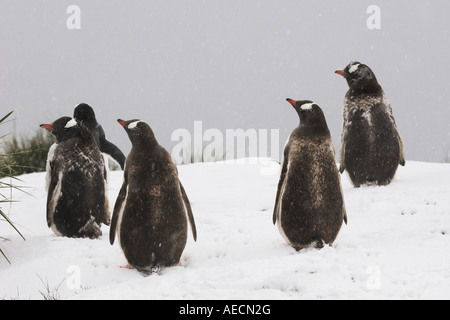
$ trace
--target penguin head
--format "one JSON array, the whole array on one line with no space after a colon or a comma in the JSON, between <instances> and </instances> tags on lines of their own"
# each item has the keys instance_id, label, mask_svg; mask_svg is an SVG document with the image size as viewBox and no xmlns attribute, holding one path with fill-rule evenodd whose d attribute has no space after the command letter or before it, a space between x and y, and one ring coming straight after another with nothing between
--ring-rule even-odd
<instances>
[{"instance_id":1,"label":"penguin head","mask_svg":"<svg viewBox=\"0 0 450 320\"><path fill-rule=\"evenodd\" d=\"M300 119L300 127L310 128L316 133L325 132L325 133L329 132L325 117L323 112L321 108L317 104L312 101L308 100L303 100L297 101L288 98L287 100L294 108L298 114Z\"/></svg>"},{"instance_id":2,"label":"penguin head","mask_svg":"<svg viewBox=\"0 0 450 320\"><path fill-rule=\"evenodd\" d=\"M74 111L74 118L81 122L96 122L96 118L95 113L92 107L85 103L78 104Z\"/></svg>"},{"instance_id":3,"label":"penguin head","mask_svg":"<svg viewBox=\"0 0 450 320\"><path fill-rule=\"evenodd\" d=\"M39 126L44 129L45 129L55 135L57 142L63 142L73 138L81 137L82 133L82 129L81 128L82 124L74 118L66 117L62 117L55 121L51 124L43 124Z\"/></svg>"},{"instance_id":4,"label":"penguin head","mask_svg":"<svg viewBox=\"0 0 450 320\"><path fill-rule=\"evenodd\" d=\"M151 144L157 141L156 140L154 134L152 130L148 124L138 119L128 120L117 119L118 123L124 128L128 135L132 144Z\"/></svg>"},{"instance_id":5,"label":"penguin head","mask_svg":"<svg viewBox=\"0 0 450 320\"><path fill-rule=\"evenodd\" d=\"M350 88L356 84L361 83L369 83L373 82L377 83L377 80L372 70L366 65L359 62L350 62L344 70L338 70L334 72L337 74L343 76L346 80Z\"/></svg>"}]
</instances>

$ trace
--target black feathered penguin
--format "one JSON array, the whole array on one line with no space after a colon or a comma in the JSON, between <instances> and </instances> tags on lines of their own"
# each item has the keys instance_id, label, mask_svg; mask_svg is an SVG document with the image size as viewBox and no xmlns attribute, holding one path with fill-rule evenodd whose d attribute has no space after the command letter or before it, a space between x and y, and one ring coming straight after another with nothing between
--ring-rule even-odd
<instances>
[{"instance_id":1,"label":"black feathered penguin","mask_svg":"<svg viewBox=\"0 0 450 320\"><path fill-rule=\"evenodd\" d=\"M330 134L325 117L320 107L311 101L295 101L291 99L286 100L294 107L300 118L300 124L291 134L284 149L281 172L273 215L273 224L277 223L280 232L287 242L298 251L305 247L313 245L318 248L322 247L324 243L331 245L336 238L342 225L343 221L347 222L346 212L339 174L336 163L334 150Z\"/></svg>"},{"instance_id":2,"label":"black feathered penguin","mask_svg":"<svg viewBox=\"0 0 450 320\"><path fill-rule=\"evenodd\" d=\"M47 224L57 236L98 238L101 234L101 223L109 225L109 209L103 173L104 163L99 149L90 131L81 123L69 117L63 117L50 124L45 124L40 126L56 136L56 142L50 149L47 161Z\"/></svg>"},{"instance_id":3,"label":"black feathered penguin","mask_svg":"<svg viewBox=\"0 0 450 320\"><path fill-rule=\"evenodd\" d=\"M116 233L118 234L121 247L130 266L143 273L150 273L160 268L176 265L179 261L187 241L187 226L189 221L192 229L194 240L196 240L196 228L189 200L179 179L177 169L169 154L157 141L152 130L148 124L139 120L118 120L119 124L123 126L131 141L132 148L127 158L124 173L124 181L115 204L110 231L110 244L114 243Z\"/></svg>"},{"instance_id":4,"label":"black feathered penguin","mask_svg":"<svg viewBox=\"0 0 450 320\"><path fill-rule=\"evenodd\" d=\"M81 103L75 108L74 113L74 118L81 122L90 130L93 135L96 142L99 147L101 152L106 154L112 157L120 166L123 171L124 168L125 156L118 147L106 139L105 133L101 125L97 122L96 118L95 113L92 107L85 103Z\"/></svg>"},{"instance_id":5,"label":"black feathered penguin","mask_svg":"<svg viewBox=\"0 0 450 320\"><path fill-rule=\"evenodd\" d=\"M351 62L345 69L334 72L344 77L347 81L349 88L344 101L342 142L340 156L340 173L347 171L351 181L355 187L368 184L383 185L389 184L394 177L399 164L405 166L404 146L396 125L390 104L371 69L366 65L356 62Z\"/></svg>"}]
</instances>

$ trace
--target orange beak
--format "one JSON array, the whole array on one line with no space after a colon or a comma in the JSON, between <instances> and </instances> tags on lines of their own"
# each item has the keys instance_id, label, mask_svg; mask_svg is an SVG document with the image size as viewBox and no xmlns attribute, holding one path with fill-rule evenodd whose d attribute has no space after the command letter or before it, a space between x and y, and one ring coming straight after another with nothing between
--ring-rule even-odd
<instances>
[{"instance_id":1,"label":"orange beak","mask_svg":"<svg viewBox=\"0 0 450 320\"><path fill-rule=\"evenodd\" d=\"M285 100L288 102L294 107L296 106L296 101L293 100L288 98L288 99Z\"/></svg>"},{"instance_id":2,"label":"orange beak","mask_svg":"<svg viewBox=\"0 0 450 320\"><path fill-rule=\"evenodd\" d=\"M41 125L40 126L40 127L50 131L54 129L52 125L47 124L43 124Z\"/></svg>"}]
</instances>

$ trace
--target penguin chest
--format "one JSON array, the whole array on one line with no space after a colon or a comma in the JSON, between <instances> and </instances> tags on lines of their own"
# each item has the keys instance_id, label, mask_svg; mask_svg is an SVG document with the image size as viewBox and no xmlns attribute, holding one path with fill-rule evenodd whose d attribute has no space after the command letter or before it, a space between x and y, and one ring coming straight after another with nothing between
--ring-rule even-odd
<instances>
[{"instance_id":1,"label":"penguin chest","mask_svg":"<svg viewBox=\"0 0 450 320\"><path fill-rule=\"evenodd\" d=\"M344 108L344 120L343 143L351 148L355 149L354 152L358 152L358 150L362 153L368 152L372 150L373 146L386 140L389 136L393 136L392 127L394 125L390 106L385 96L369 96L359 97L350 97L345 99Z\"/></svg>"}]
</instances>

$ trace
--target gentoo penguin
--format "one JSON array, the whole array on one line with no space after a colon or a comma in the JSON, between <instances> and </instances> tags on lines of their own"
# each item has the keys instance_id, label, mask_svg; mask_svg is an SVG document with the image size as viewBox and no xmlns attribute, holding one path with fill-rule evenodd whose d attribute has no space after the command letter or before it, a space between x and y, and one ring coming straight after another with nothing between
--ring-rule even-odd
<instances>
[{"instance_id":1,"label":"gentoo penguin","mask_svg":"<svg viewBox=\"0 0 450 320\"><path fill-rule=\"evenodd\" d=\"M403 143L395 122L390 104L371 69L366 65L356 62L351 62L345 69L334 72L344 77L347 81L349 88L344 101L342 142L340 156L340 172L342 173L346 170L355 188L365 184L387 185L391 182L399 165L405 166L404 150Z\"/></svg>"},{"instance_id":2,"label":"gentoo penguin","mask_svg":"<svg viewBox=\"0 0 450 320\"><path fill-rule=\"evenodd\" d=\"M122 170L124 169L125 157L124 155L118 147L106 139L105 133L101 125L97 122L96 118L95 113L92 107L85 103L81 103L75 108L74 113L74 118L82 123L90 130L94 137L99 147L101 152L107 154L113 158L120 166Z\"/></svg>"},{"instance_id":3,"label":"gentoo penguin","mask_svg":"<svg viewBox=\"0 0 450 320\"><path fill-rule=\"evenodd\" d=\"M57 236L61 236L83 238L88 237L92 239L97 238L102 234L101 223L109 225L109 211L108 200L105 190L105 181L103 175L104 162L99 149L90 131L81 123L69 117L63 117L50 124L44 124L40 126L56 136L56 143L50 148L47 161L47 223Z\"/></svg>"},{"instance_id":4,"label":"gentoo penguin","mask_svg":"<svg viewBox=\"0 0 450 320\"><path fill-rule=\"evenodd\" d=\"M179 179L177 169L169 154L157 141L152 130L148 124L139 120L124 121L119 119L119 124L123 126L132 144L132 148L127 158L124 173L124 181L115 204L110 231L110 244L114 243L116 231L119 237L119 242L130 267L147 274L164 267L176 265L179 261L187 241L187 231L188 219L191 226L194 240L197 238L195 224L189 200Z\"/></svg>"},{"instance_id":5,"label":"gentoo penguin","mask_svg":"<svg viewBox=\"0 0 450 320\"><path fill-rule=\"evenodd\" d=\"M285 240L298 251L311 245L320 248L325 244L331 245L336 238L343 222L347 223L347 219L339 173L336 163L334 150L330 134L325 117L320 107L311 101L295 101L291 99L287 99L299 115L300 123L298 127L292 131L284 150L281 172L273 215L273 224L277 223L279 231Z\"/></svg>"}]
</instances>

